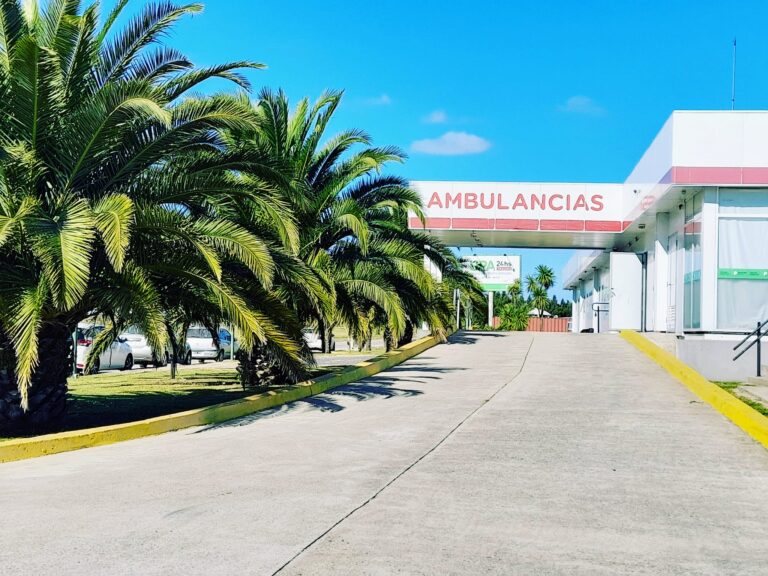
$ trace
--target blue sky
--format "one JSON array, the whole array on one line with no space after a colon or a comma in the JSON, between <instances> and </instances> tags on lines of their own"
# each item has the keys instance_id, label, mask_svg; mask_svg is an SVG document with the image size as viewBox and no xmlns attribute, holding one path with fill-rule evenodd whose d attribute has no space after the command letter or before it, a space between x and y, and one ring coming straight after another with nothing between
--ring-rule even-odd
<instances>
[{"instance_id":1,"label":"blue sky","mask_svg":"<svg viewBox=\"0 0 768 576\"><path fill-rule=\"evenodd\" d=\"M201 65L246 58L268 64L268 70L249 74L255 86L283 87L292 99L317 96L325 89L345 89L346 96L333 128L360 127L371 133L377 144L394 144L409 152L409 162L392 170L414 180L477 180L622 182L673 109L730 109L732 40L738 37L737 109L765 108L768 103L768 2L748 0L628 1L443 1L312 2L308 0L207 0L205 13L182 22L169 42ZM527 251L522 251L525 274L538 263L550 264L558 274L570 254L565 251Z\"/></svg>"}]
</instances>

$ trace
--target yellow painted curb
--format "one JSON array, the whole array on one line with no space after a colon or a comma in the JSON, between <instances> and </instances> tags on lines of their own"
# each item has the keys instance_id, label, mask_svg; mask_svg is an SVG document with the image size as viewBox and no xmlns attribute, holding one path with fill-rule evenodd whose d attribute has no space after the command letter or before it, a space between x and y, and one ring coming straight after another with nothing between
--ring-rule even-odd
<instances>
[{"instance_id":1,"label":"yellow painted curb","mask_svg":"<svg viewBox=\"0 0 768 576\"><path fill-rule=\"evenodd\" d=\"M653 360L683 384L702 400L709 404L765 447L768 448L768 419L760 413L737 398L706 379L702 375L670 353L662 349L640 334L632 331L622 331L621 336Z\"/></svg>"},{"instance_id":2,"label":"yellow painted curb","mask_svg":"<svg viewBox=\"0 0 768 576\"><path fill-rule=\"evenodd\" d=\"M378 373L401 363L440 343L436 337L430 336L411 343L400 348L350 367L337 374L325 376L313 381L304 382L288 389L260 394L211 406L130 423L53 434L30 438L0 442L0 463L20 460L141 438L191 427L220 423L322 393L326 391Z\"/></svg>"}]
</instances>

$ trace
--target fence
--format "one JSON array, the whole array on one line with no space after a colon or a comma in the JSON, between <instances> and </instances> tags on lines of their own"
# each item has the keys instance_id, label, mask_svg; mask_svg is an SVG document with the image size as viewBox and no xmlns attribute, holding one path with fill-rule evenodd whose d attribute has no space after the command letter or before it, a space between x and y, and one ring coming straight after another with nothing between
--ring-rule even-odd
<instances>
[{"instance_id":1,"label":"fence","mask_svg":"<svg viewBox=\"0 0 768 576\"><path fill-rule=\"evenodd\" d=\"M571 318L567 317L547 318L530 317L528 323L527 331L548 332L567 332L569 323Z\"/></svg>"}]
</instances>

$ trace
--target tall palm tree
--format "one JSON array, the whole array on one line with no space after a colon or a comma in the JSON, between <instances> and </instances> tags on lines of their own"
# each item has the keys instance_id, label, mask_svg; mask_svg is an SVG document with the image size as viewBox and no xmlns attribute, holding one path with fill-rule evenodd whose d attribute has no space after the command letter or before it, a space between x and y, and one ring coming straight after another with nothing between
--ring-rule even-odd
<instances>
[{"instance_id":1,"label":"tall palm tree","mask_svg":"<svg viewBox=\"0 0 768 576\"><path fill-rule=\"evenodd\" d=\"M555 275L553 271L550 267L543 265L539 265L536 269L536 276L527 276L526 281L526 285L531 302L537 311L537 315L539 319L539 326L543 331L543 319L545 308L549 303L549 299L548 290L554 285L555 279Z\"/></svg>"},{"instance_id":2,"label":"tall palm tree","mask_svg":"<svg viewBox=\"0 0 768 576\"><path fill-rule=\"evenodd\" d=\"M424 268L423 259L432 241L429 236L408 231L408 213L422 214L420 198L404 179L381 174L388 163L404 161L403 153L392 147L374 148L369 136L358 130L350 130L328 137L324 133L343 96L338 92L327 92L313 104L304 99L291 111L286 94L263 90L254 108L259 120L259 129L249 131L230 130L230 143L236 149L267 155L284 165L286 185L278 186L284 203L293 214L298 236L297 254L329 289L333 305L327 309L306 298L291 299L302 321L317 324L327 352L333 325L344 323L353 334L363 334L378 322L387 329L394 343L415 323L425 321L444 331L443 319L427 303L437 298L438 285ZM435 257L445 259L444 250L435 249ZM255 177L258 183L263 184L263 178Z\"/></svg>"},{"instance_id":3,"label":"tall palm tree","mask_svg":"<svg viewBox=\"0 0 768 576\"><path fill-rule=\"evenodd\" d=\"M96 312L111 319L104 342L128 321L141 325L155 349L163 349L168 335L170 299L183 294L183 302L203 302L213 318L222 317L239 327L247 344L273 338L288 356L298 358L299 345L284 335L266 313L251 309L230 279L232 265L244 266L266 289L272 285L276 264L263 240L249 230L220 216L219 207L231 201L232 167L257 173L268 171L260 158L226 156L219 133L224 129L246 130L255 122L252 111L227 97L191 98L188 93L210 77L225 78L246 89L249 84L239 71L262 66L244 61L197 69L184 55L159 43L180 17L200 11L200 4L149 3L119 31L115 25L130 1L121 0L100 24L98 0L84 9L79 0L50 0L43 9L36 2L0 1L0 268L0 357L5 362L0 380L0 428L49 426L64 414L70 350L68 338L79 319Z\"/></svg>"}]
</instances>

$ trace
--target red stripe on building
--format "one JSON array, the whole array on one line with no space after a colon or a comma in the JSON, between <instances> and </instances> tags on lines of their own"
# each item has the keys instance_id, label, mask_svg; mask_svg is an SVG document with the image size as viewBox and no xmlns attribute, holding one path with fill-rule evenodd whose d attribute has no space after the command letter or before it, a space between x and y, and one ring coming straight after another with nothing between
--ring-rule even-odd
<instances>
[{"instance_id":1,"label":"red stripe on building","mask_svg":"<svg viewBox=\"0 0 768 576\"><path fill-rule=\"evenodd\" d=\"M583 231L585 227L585 222L582 220L540 220L540 230L545 231Z\"/></svg>"},{"instance_id":2,"label":"red stripe on building","mask_svg":"<svg viewBox=\"0 0 768 576\"><path fill-rule=\"evenodd\" d=\"M585 231L611 232L621 232L624 224L620 221L585 221Z\"/></svg>"},{"instance_id":3,"label":"red stripe on building","mask_svg":"<svg viewBox=\"0 0 768 576\"><path fill-rule=\"evenodd\" d=\"M726 167L673 167L673 180L675 184L742 184L742 168Z\"/></svg>"},{"instance_id":4,"label":"red stripe on building","mask_svg":"<svg viewBox=\"0 0 768 576\"><path fill-rule=\"evenodd\" d=\"M495 219L495 229L500 230L539 230L539 221L535 219Z\"/></svg>"},{"instance_id":5,"label":"red stripe on building","mask_svg":"<svg viewBox=\"0 0 768 576\"><path fill-rule=\"evenodd\" d=\"M426 218L426 223L425 227L417 217L411 217L409 220L409 227L412 229L450 229L451 219L449 218Z\"/></svg>"},{"instance_id":6,"label":"red stripe on building","mask_svg":"<svg viewBox=\"0 0 768 576\"><path fill-rule=\"evenodd\" d=\"M768 168L742 168L742 184L768 184Z\"/></svg>"},{"instance_id":7,"label":"red stripe on building","mask_svg":"<svg viewBox=\"0 0 768 576\"><path fill-rule=\"evenodd\" d=\"M632 221L624 221L623 224L623 230L626 230L632 223Z\"/></svg>"},{"instance_id":8,"label":"red stripe on building","mask_svg":"<svg viewBox=\"0 0 768 576\"><path fill-rule=\"evenodd\" d=\"M493 220L485 218L452 218L451 229L470 229L474 230L481 229L493 229Z\"/></svg>"}]
</instances>

